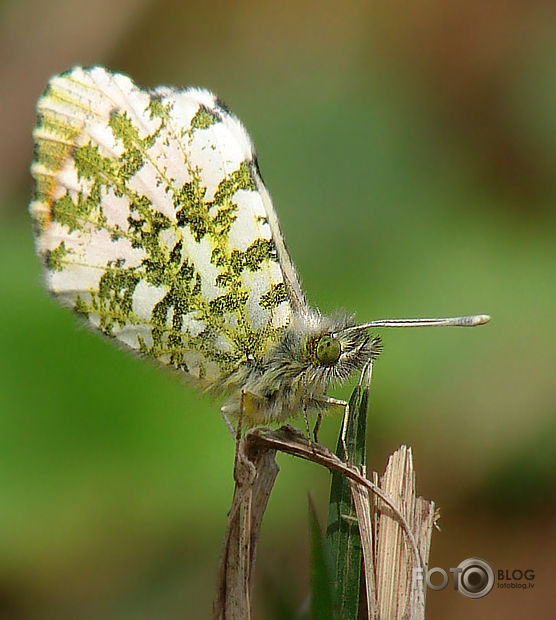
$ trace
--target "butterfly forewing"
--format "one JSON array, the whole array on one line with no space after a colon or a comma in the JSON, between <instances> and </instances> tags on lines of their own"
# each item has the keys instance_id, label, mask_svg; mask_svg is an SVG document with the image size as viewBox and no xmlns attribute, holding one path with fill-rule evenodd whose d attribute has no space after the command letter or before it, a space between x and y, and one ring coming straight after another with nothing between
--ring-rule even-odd
<instances>
[{"instance_id":1,"label":"butterfly forewing","mask_svg":"<svg viewBox=\"0 0 556 620\"><path fill-rule=\"evenodd\" d=\"M258 175L252 144L240 123L208 91L163 89L141 91L128 77L97 67L89 69L77 68L53 79L38 105L39 120L34 132L37 155L31 171L36 181L35 198L29 207L35 219L37 249L44 261L48 288L59 300L87 318L98 329L146 355L184 370L210 388L226 381L245 361L261 359L291 319L292 307L276 249L277 228L269 225L270 202Z\"/></svg>"}]
</instances>

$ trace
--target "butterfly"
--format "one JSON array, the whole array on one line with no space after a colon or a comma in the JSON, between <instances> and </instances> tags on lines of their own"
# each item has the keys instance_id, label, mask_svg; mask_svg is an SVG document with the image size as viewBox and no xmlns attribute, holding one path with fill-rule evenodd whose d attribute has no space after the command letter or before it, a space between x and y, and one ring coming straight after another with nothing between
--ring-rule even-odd
<instances>
[{"instance_id":1,"label":"butterfly","mask_svg":"<svg viewBox=\"0 0 556 620\"><path fill-rule=\"evenodd\" d=\"M348 404L327 395L330 385L347 380L353 372L368 368L380 351L380 339L369 334L369 328L434 325L479 326L490 319L485 315L439 319L399 319L359 323L347 312L326 317L308 304L280 230L278 219L262 177L253 144L242 124L219 99L205 89L161 87L143 91L128 77L97 66L89 68L76 67L52 78L37 105L38 121L34 130L35 158L31 168L36 188L29 208L34 221L36 249L44 265L46 286L53 296L105 335L148 358L177 369L205 391L227 396L222 412L233 419L240 416L245 426L279 422L306 413Z\"/></svg>"}]
</instances>

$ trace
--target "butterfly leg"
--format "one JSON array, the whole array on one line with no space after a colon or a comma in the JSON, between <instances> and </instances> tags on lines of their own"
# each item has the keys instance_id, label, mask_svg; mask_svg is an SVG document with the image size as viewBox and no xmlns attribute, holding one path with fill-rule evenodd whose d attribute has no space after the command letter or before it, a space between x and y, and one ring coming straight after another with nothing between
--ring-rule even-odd
<instances>
[{"instance_id":1,"label":"butterfly leg","mask_svg":"<svg viewBox=\"0 0 556 620\"><path fill-rule=\"evenodd\" d=\"M239 412L237 428L235 432L236 450L236 467L237 465L237 461L240 451L239 449L240 447L242 432L242 428L244 419L246 403L245 405L245 394L242 390L241 396Z\"/></svg>"},{"instance_id":2,"label":"butterfly leg","mask_svg":"<svg viewBox=\"0 0 556 620\"><path fill-rule=\"evenodd\" d=\"M343 453L343 457L345 460L347 453L346 436L348 424L350 416L350 411L349 402L345 402L344 416L343 418L341 430L341 442Z\"/></svg>"},{"instance_id":3,"label":"butterfly leg","mask_svg":"<svg viewBox=\"0 0 556 620\"><path fill-rule=\"evenodd\" d=\"M314 443L317 441L313 442L312 436L309 419L308 416L307 406L303 404L303 416L305 424L306 429L306 433L310 448L311 448L314 453Z\"/></svg>"},{"instance_id":4,"label":"butterfly leg","mask_svg":"<svg viewBox=\"0 0 556 620\"><path fill-rule=\"evenodd\" d=\"M233 426L228 417L224 411L222 407L220 411L225 424L233 439L235 440L236 436L236 432Z\"/></svg>"},{"instance_id":5,"label":"butterfly leg","mask_svg":"<svg viewBox=\"0 0 556 620\"><path fill-rule=\"evenodd\" d=\"M342 407L344 410L344 417L348 415L349 409L349 403L345 400L341 400L337 398L333 398L330 396L314 396L312 400L316 401L320 404L329 407ZM314 438L315 443L318 443L318 435L322 421L323 412L319 411L317 415L317 419L312 435L309 430L309 422L307 418L307 413L306 408L302 411L305 418L305 424L307 427L307 435L309 439Z\"/></svg>"},{"instance_id":6,"label":"butterfly leg","mask_svg":"<svg viewBox=\"0 0 556 620\"><path fill-rule=\"evenodd\" d=\"M322 412L318 411L317 417L314 428L313 429L313 436L315 443L318 443L318 432L319 432L322 421Z\"/></svg>"},{"instance_id":7,"label":"butterfly leg","mask_svg":"<svg viewBox=\"0 0 556 620\"><path fill-rule=\"evenodd\" d=\"M326 396L322 396L314 399L319 401L318 402L328 406L336 406L344 408L345 411L349 404L347 401Z\"/></svg>"},{"instance_id":8,"label":"butterfly leg","mask_svg":"<svg viewBox=\"0 0 556 620\"><path fill-rule=\"evenodd\" d=\"M331 407L342 407L344 410L344 422L342 428L342 445L345 450L345 445L344 436L346 424L349 414L349 402L347 401L327 396L319 396L313 398L320 404ZM319 411L314 431L315 441L317 441L316 437L321 425L323 414Z\"/></svg>"}]
</instances>

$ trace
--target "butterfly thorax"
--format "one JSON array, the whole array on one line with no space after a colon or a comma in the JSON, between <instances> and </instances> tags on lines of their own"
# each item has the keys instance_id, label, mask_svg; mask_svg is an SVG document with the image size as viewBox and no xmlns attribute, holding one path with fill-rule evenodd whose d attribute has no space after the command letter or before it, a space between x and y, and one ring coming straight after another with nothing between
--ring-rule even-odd
<instances>
[{"instance_id":1,"label":"butterfly thorax","mask_svg":"<svg viewBox=\"0 0 556 620\"><path fill-rule=\"evenodd\" d=\"M236 418L242 415L242 424L247 425L282 421L300 415L303 411L322 410L328 407L326 394L331 385L345 381L355 370L359 370L381 350L379 338L372 338L366 330L360 329L351 317L341 314L330 317L323 317L317 312L309 311L297 315L260 360L248 360L238 370L237 388L221 410L227 415ZM234 378L230 376L230 383L235 383Z\"/></svg>"}]
</instances>

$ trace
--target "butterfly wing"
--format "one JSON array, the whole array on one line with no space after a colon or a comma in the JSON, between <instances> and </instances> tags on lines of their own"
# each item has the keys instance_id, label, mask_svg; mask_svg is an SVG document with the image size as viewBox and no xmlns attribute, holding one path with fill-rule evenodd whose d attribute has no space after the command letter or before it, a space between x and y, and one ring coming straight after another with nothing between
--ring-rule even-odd
<instances>
[{"instance_id":1,"label":"butterfly wing","mask_svg":"<svg viewBox=\"0 0 556 620\"><path fill-rule=\"evenodd\" d=\"M36 157L31 170L36 183L30 210L35 222L37 252L44 260L47 287L62 304L69 306L105 334L150 357L183 370L209 388L229 382L241 365L261 358L291 320L292 309L305 299L279 232L277 220L262 182L250 138L238 120L207 90L159 88L153 91L140 90L128 77L99 68L77 69L53 78L37 106L38 122L34 132ZM286 278L279 261L286 260Z\"/></svg>"}]
</instances>

